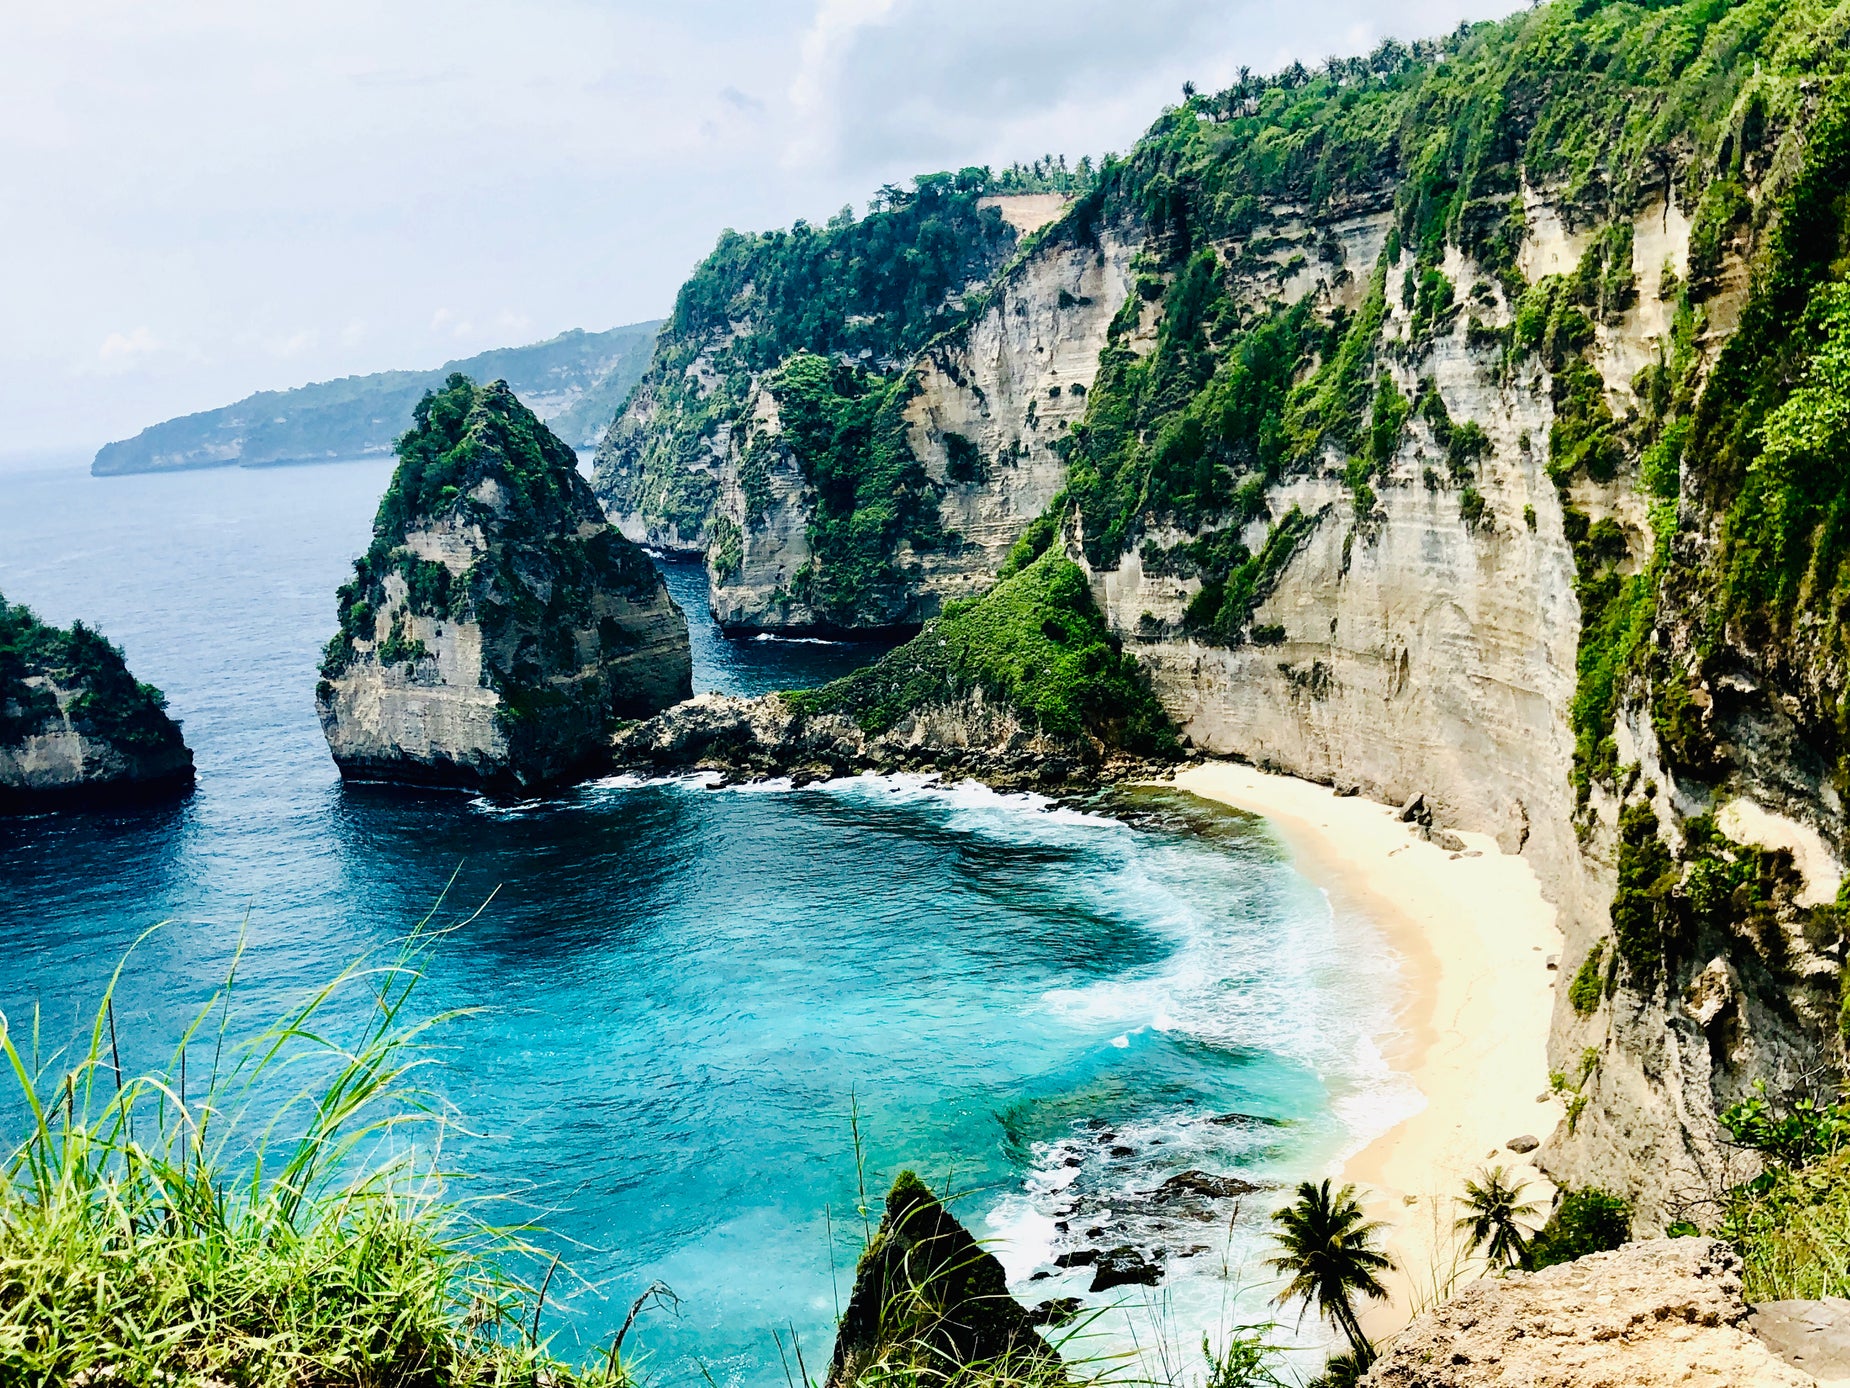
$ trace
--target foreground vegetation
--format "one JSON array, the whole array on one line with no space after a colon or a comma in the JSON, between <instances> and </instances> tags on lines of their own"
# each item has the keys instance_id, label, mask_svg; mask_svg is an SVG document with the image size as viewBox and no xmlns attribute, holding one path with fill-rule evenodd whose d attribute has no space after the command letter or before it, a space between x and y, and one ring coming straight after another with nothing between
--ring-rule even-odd
<instances>
[{"instance_id":1,"label":"foreground vegetation","mask_svg":"<svg viewBox=\"0 0 1850 1388\"><path fill-rule=\"evenodd\" d=\"M603 1385L627 1381L616 1348L581 1373L553 1360L540 1336L538 1295L508 1270L529 1253L516 1231L490 1229L417 1153L445 1116L418 1086L420 1036L443 1018L412 1021L406 1009L418 978L413 951L387 965L357 965L248 1041L231 1040L234 978L199 1011L165 1071L132 1077L119 1064L111 984L80 1055L67 1062L37 1054L38 1030L0 1029L0 1047L17 1087L6 1105L27 1120L26 1134L0 1174L0 1380L30 1388L83 1384L230 1385L252 1388L383 1388L387 1385ZM354 1036L327 1031L332 1005L354 993L374 999Z\"/></svg>"}]
</instances>

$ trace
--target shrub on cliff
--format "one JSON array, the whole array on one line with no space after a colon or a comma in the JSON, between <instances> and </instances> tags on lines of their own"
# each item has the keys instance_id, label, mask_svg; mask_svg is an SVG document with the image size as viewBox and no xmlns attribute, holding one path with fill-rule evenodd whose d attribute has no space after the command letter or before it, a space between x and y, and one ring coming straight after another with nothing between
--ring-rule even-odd
<instances>
[{"instance_id":1,"label":"shrub on cliff","mask_svg":"<svg viewBox=\"0 0 1850 1388\"><path fill-rule=\"evenodd\" d=\"M1530 1240L1522 1265L1533 1271L1620 1247L1631 1237L1632 1210L1629 1202L1604 1190L1590 1187L1565 1192L1541 1230Z\"/></svg>"},{"instance_id":2,"label":"shrub on cliff","mask_svg":"<svg viewBox=\"0 0 1850 1388\"><path fill-rule=\"evenodd\" d=\"M1018 713L1026 724L1053 737L1078 741L1094 739L1104 746L1143 755L1172 755L1177 747L1174 730L1134 660L1122 653L1094 603L1084 573L1055 548L978 598L951 606L910 641L869 667L817 689L786 695L803 712L849 714L872 736L886 732L910 712L957 703L975 694Z\"/></svg>"}]
</instances>

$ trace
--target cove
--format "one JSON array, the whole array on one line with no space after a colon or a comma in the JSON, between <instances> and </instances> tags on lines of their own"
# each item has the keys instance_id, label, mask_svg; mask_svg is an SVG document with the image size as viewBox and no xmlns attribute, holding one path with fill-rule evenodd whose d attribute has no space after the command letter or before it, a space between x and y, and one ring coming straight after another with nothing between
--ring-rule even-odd
<instances>
[{"instance_id":1,"label":"cove","mask_svg":"<svg viewBox=\"0 0 1850 1388\"><path fill-rule=\"evenodd\" d=\"M93 480L76 468L42 468L10 478L18 503L0 522L0 590L60 622L83 616L125 646L136 671L165 690L198 755L199 791L187 803L149 812L0 822L0 1005L12 1019L41 1007L48 1036L65 1036L140 934L166 920L130 959L117 1016L130 1064L153 1064L247 939L240 1009L258 1021L368 949L385 949L448 891L440 922L481 913L431 954L421 1008L481 1007L442 1032L437 1086L471 1128L449 1137L449 1161L542 1222L577 1276L554 1286L546 1323L566 1347L606 1338L635 1294L658 1278L682 1297L679 1317L651 1313L629 1342L667 1382L782 1382L775 1332L794 1335L817 1373L860 1241L862 1187L874 1201L902 1164L963 1195L957 1213L995 1244L1024 1300L1084 1292L1086 1270L1053 1270L1052 1255L1096 1227L1140 1233L1124 1211L1171 1174L1201 1168L1272 1185L1323 1172L1405 1103L1375 1046L1393 1018L1392 961L1364 923L1341 919L1289 866L1261 823L1157 791L1082 813L972 787L868 777L800 790L616 778L533 804L341 789L316 724L310 695L336 584L365 539L386 467L355 464ZM1178 1240L1162 1287L1121 1289L1121 1322L1140 1318L1192 1354L1201 1329L1262 1318L1265 1195ZM867 649L785 642L725 642L704 618L703 574L674 563L666 571L694 626L697 689L750 692L815 683L863 663Z\"/></svg>"}]
</instances>

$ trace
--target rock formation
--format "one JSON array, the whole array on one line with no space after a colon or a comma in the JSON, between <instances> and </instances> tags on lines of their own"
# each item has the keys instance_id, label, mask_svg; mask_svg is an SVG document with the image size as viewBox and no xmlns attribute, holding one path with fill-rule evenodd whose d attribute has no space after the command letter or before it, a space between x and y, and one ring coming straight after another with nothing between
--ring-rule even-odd
<instances>
[{"instance_id":1,"label":"rock formation","mask_svg":"<svg viewBox=\"0 0 1850 1388\"><path fill-rule=\"evenodd\" d=\"M1818 1380L1784 1361L1749 1331L1749 1309L1741 1300L1740 1261L1724 1242L1694 1237L1636 1243L1530 1274L1517 1272L1471 1284L1435 1310L1418 1317L1383 1353L1362 1381L1369 1388L1488 1388L1492 1385L1520 1385L1524 1388L1653 1388L1657 1385L1754 1385L1758 1388L1811 1388Z\"/></svg>"},{"instance_id":2,"label":"rock formation","mask_svg":"<svg viewBox=\"0 0 1850 1388\"><path fill-rule=\"evenodd\" d=\"M194 782L193 758L158 689L134 680L119 649L80 622L65 631L45 625L29 609L0 600L0 813L118 804L173 797L190 790Z\"/></svg>"},{"instance_id":3,"label":"rock formation","mask_svg":"<svg viewBox=\"0 0 1850 1388\"><path fill-rule=\"evenodd\" d=\"M691 694L691 661L686 623L648 557L609 526L567 448L500 382L479 388L458 374L417 406L415 427L398 443L400 463L378 511L373 542L339 595L340 632L328 643L316 703L335 760L345 778L528 791L593 772L607 760L608 739L618 720L648 716Z\"/></svg>"},{"instance_id":4,"label":"rock formation","mask_svg":"<svg viewBox=\"0 0 1850 1388\"><path fill-rule=\"evenodd\" d=\"M1063 1382L1060 1357L1035 1330L1036 1318L1010 1295L1004 1269L939 1202L913 1172L905 1170L894 1181L879 1228L861 1256L849 1302L842 1312L826 1388L848 1388L867 1375L877 1383L893 1379L950 1381L972 1366L988 1366L1001 1382Z\"/></svg>"},{"instance_id":5,"label":"rock formation","mask_svg":"<svg viewBox=\"0 0 1850 1388\"><path fill-rule=\"evenodd\" d=\"M1049 788L1096 779L1109 770L1175 757L1174 735L1136 666L1125 659L1106 630L1079 567L1052 549L984 595L927 624L917 637L861 671L815 690L744 700L708 694L618 733L612 750L615 764L659 770L699 767L750 777L788 774L820 779L865 770L930 770L977 777L1001 786Z\"/></svg>"}]
</instances>

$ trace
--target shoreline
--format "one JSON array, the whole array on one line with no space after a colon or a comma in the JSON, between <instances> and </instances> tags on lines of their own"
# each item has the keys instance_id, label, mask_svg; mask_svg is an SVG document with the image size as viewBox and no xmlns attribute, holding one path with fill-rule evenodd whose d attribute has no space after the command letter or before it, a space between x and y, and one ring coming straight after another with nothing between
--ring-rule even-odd
<instances>
[{"instance_id":1,"label":"shoreline","mask_svg":"<svg viewBox=\"0 0 1850 1388\"><path fill-rule=\"evenodd\" d=\"M1177 772L1174 787L1266 818L1303 875L1328 893L1333 909L1361 915L1378 926L1399 959L1404 988L1394 1033L1381 1039L1384 1058L1412 1081L1426 1102L1422 1108L1377 1136L1342 1164L1341 1181L1356 1183L1369 1218L1385 1223L1383 1244L1398 1266L1384 1278L1392 1299L1363 1308L1364 1327L1375 1339L1392 1332L1482 1270L1481 1259L1462 1260L1452 1225L1465 1181L1487 1165L1500 1164L1529 1186L1526 1196L1546 1209L1554 1187L1530 1161L1504 1145L1517 1136L1546 1137L1563 1114L1559 1099L1536 1100L1549 1089L1546 1044L1557 975L1546 963L1562 949L1554 912L1526 861L1500 851L1491 835L1460 833L1467 853L1457 855L1423 839L1392 807L1238 763L1212 760Z\"/></svg>"}]
</instances>

